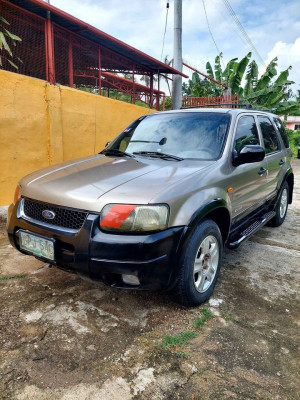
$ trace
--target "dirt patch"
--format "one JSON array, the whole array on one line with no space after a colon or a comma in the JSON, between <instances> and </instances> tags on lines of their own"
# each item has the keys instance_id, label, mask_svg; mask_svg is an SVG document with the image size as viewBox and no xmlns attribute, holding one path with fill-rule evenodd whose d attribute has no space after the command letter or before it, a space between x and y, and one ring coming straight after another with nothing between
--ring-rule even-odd
<instances>
[{"instance_id":1,"label":"dirt patch","mask_svg":"<svg viewBox=\"0 0 300 400\"><path fill-rule=\"evenodd\" d=\"M9 245L4 229L0 230L0 278L9 275L11 279L0 280L0 300L1 307L0 333L0 399L28 400L88 400L175 399L206 400L230 399L295 400L300 398L300 367L299 336L300 320L299 289L300 267L300 185L300 163L297 159L294 165L297 178L293 205L289 209L286 222L279 228L265 227L236 251L225 250L223 267L214 295L210 302L198 308L186 309L171 302L166 294L120 291L86 282L74 275L68 274L17 252ZM187 332L197 332L184 344L169 345L165 338ZM197 318L203 318L204 308L213 314L198 331L194 325Z\"/></svg>"}]
</instances>

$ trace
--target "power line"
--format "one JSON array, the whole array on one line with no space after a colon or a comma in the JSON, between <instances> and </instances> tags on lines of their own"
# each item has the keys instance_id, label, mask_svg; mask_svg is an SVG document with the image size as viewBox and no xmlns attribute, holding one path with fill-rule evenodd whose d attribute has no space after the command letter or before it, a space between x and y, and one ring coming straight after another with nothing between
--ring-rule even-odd
<instances>
[{"instance_id":1,"label":"power line","mask_svg":"<svg viewBox=\"0 0 300 400\"><path fill-rule=\"evenodd\" d=\"M254 45L250 38L246 32L243 26L239 20L236 14L232 8L228 0L223 0L224 4L230 15L233 19L235 23L239 30L242 34L251 49L252 49L253 53L255 53L259 62L265 67L267 67L266 66L263 60L258 51Z\"/></svg>"},{"instance_id":2,"label":"power line","mask_svg":"<svg viewBox=\"0 0 300 400\"><path fill-rule=\"evenodd\" d=\"M215 4L217 3L215 2L220 3L218 2L223 0L212 0L212 3L217 11L220 13L223 18L224 22L226 20L229 26L230 25L234 29L236 33L239 37L241 41L244 45L246 48L251 50L248 43L239 30L235 24L232 25L232 20L230 16L229 16L227 12L225 13L222 9L219 4ZM225 4L222 1L223 5Z\"/></svg>"},{"instance_id":3,"label":"power line","mask_svg":"<svg viewBox=\"0 0 300 400\"><path fill-rule=\"evenodd\" d=\"M209 32L210 32L211 37L214 44L217 50L218 54L219 55L224 68L225 68L225 65L222 58L221 53L219 49L212 33L208 19L207 13L204 0L202 0L204 11Z\"/></svg>"},{"instance_id":4,"label":"power line","mask_svg":"<svg viewBox=\"0 0 300 400\"><path fill-rule=\"evenodd\" d=\"M167 1L166 8L166 15L165 26L163 38L162 50L161 55L161 60L162 62L164 48L165 40L167 26L168 18L169 5L169 1Z\"/></svg>"}]
</instances>

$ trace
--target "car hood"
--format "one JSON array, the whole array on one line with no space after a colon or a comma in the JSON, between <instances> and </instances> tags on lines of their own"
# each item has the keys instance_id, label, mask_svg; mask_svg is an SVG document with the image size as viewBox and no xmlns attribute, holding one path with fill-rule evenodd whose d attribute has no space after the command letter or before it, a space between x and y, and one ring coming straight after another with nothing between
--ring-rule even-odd
<instances>
[{"instance_id":1,"label":"car hood","mask_svg":"<svg viewBox=\"0 0 300 400\"><path fill-rule=\"evenodd\" d=\"M140 157L135 158L121 157L107 157L103 155L98 155L67 162L40 170L26 176L20 182L22 196L53 204L99 212L107 202L128 202L138 204L147 204L158 193L169 186L176 184L183 179L210 164L211 162L190 161L186 160L180 162Z\"/></svg>"}]
</instances>

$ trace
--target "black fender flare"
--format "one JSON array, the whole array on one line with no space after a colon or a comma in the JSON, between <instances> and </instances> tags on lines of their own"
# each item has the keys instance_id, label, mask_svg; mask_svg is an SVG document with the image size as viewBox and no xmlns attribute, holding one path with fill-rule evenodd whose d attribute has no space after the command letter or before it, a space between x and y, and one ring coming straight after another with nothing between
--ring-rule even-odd
<instances>
[{"instance_id":1,"label":"black fender flare","mask_svg":"<svg viewBox=\"0 0 300 400\"><path fill-rule=\"evenodd\" d=\"M277 194L275 203L275 207L280 197L284 183L288 180L290 175L291 175L291 185L289 185L290 189L291 189L289 192L289 204L293 203L292 202L293 197L294 179L293 169L290 167L285 173L283 177Z\"/></svg>"},{"instance_id":2,"label":"black fender flare","mask_svg":"<svg viewBox=\"0 0 300 400\"><path fill-rule=\"evenodd\" d=\"M200 222L203 219L210 213L215 210L222 208L226 208L230 217L230 212L227 204L225 200L221 198L217 198L202 206L193 213L187 224L184 228L177 246L176 251L176 260L179 261L181 256L182 250L187 240L188 240L194 229ZM181 263L176 262L169 281L168 290L172 289L176 282L176 278L178 269ZM228 232L229 234L231 222L231 217L230 219Z\"/></svg>"}]
</instances>

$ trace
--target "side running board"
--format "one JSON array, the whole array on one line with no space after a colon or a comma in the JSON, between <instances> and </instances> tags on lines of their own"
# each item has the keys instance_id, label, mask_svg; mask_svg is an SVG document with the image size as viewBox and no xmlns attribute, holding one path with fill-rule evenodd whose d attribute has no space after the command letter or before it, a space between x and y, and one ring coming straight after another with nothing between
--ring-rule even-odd
<instances>
[{"instance_id":1,"label":"side running board","mask_svg":"<svg viewBox=\"0 0 300 400\"><path fill-rule=\"evenodd\" d=\"M240 244L246 240L255 233L264 225L275 216L276 212L272 211L265 214L256 220L247 228L242 232L238 234L231 238L227 245L228 248L233 249L237 248Z\"/></svg>"}]
</instances>

